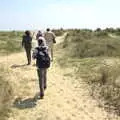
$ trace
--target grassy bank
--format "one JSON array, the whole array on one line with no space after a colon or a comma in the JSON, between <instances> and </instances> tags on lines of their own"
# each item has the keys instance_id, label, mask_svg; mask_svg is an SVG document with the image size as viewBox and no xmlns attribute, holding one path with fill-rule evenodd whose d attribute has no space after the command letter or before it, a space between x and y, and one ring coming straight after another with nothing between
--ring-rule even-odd
<instances>
[{"instance_id":1,"label":"grassy bank","mask_svg":"<svg viewBox=\"0 0 120 120\"><path fill-rule=\"evenodd\" d=\"M108 34L112 34L112 33L105 31L101 31L77 30L72 30L70 31L69 31L64 41L61 45L58 46L59 49L63 49L62 50L63 55L58 58L58 61L62 67L70 67L74 69L75 68L74 74L76 79L82 78L90 87L91 88L90 93L94 98L98 100L100 105L105 107L107 111L108 110L114 110L119 116L120 114L120 104L119 100L120 96L120 85L119 87L120 79L120 58L119 60L120 54L120 38L117 32L117 36L113 37ZM115 36L115 31L114 34Z\"/></svg>"},{"instance_id":2,"label":"grassy bank","mask_svg":"<svg viewBox=\"0 0 120 120\"><path fill-rule=\"evenodd\" d=\"M6 32L2 32L1 30L0 35L0 54L2 55L6 55L12 53L21 51L21 40L23 33L23 32L14 31Z\"/></svg>"},{"instance_id":3,"label":"grassy bank","mask_svg":"<svg viewBox=\"0 0 120 120\"><path fill-rule=\"evenodd\" d=\"M11 84L7 78L6 76L8 76L7 70L3 67L5 66L0 65L0 74L1 72L0 77L0 120L7 120L11 111L11 102L13 95L13 90Z\"/></svg>"},{"instance_id":4,"label":"grassy bank","mask_svg":"<svg viewBox=\"0 0 120 120\"><path fill-rule=\"evenodd\" d=\"M14 83L10 83L10 80L8 80L9 73L10 71L8 72L7 68L4 68L6 67L2 65L2 62L0 65L0 120L7 120L9 117L10 112L11 114L11 102L13 95L13 89L12 84ZM23 33L24 32L12 31L8 31L10 32L1 31L0 34L0 56L6 56L13 53L20 52L22 50L21 47L21 40Z\"/></svg>"},{"instance_id":5,"label":"grassy bank","mask_svg":"<svg viewBox=\"0 0 120 120\"><path fill-rule=\"evenodd\" d=\"M81 31L72 31L68 33L65 39L63 46L64 50L65 48L67 52L68 50L68 56L73 57L81 58L90 57L107 56L111 57L111 56L113 57L120 56L120 42L119 38L113 38L108 35L108 33L104 32L97 32ZM69 54L70 53L72 54Z\"/></svg>"},{"instance_id":6,"label":"grassy bank","mask_svg":"<svg viewBox=\"0 0 120 120\"><path fill-rule=\"evenodd\" d=\"M65 30L64 31L61 27L61 29L54 29L52 30L56 36L62 36L64 34Z\"/></svg>"}]
</instances>

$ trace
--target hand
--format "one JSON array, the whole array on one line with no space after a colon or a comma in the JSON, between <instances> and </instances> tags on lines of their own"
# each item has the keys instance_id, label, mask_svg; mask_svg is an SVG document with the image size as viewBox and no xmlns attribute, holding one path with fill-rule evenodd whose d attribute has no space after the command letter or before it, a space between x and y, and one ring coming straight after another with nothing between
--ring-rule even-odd
<instances>
[{"instance_id":1,"label":"hand","mask_svg":"<svg viewBox=\"0 0 120 120\"><path fill-rule=\"evenodd\" d=\"M56 41L57 40L53 39L53 43L56 43Z\"/></svg>"}]
</instances>

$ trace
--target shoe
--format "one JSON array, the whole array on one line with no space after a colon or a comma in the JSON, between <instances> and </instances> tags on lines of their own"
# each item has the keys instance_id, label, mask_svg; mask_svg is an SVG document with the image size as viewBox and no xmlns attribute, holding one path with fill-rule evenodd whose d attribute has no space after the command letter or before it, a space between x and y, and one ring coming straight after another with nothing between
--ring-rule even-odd
<instances>
[{"instance_id":1,"label":"shoe","mask_svg":"<svg viewBox=\"0 0 120 120\"><path fill-rule=\"evenodd\" d=\"M40 99L43 99L44 98L44 94L42 92L40 95Z\"/></svg>"},{"instance_id":2,"label":"shoe","mask_svg":"<svg viewBox=\"0 0 120 120\"><path fill-rule=\"evenodd\" d=\"M44 95L42 95L41 94L40 99L44 99Z\"/></svg>"},{"instance_id":3,"label":"shoe","mask_svg":"<svg viewBox=\"0 0 120 120\"><path fill-rule=\"evenodd\" d=\"M45 95L41 94L36 98L39 99L43 99L45 97L43 96Z\"/></svg>"},{"instance_id":4,"label":"shoe","mask_svg":"<svg viewBox=\"0 0 120 120\"><path fill-rule=\"evenodd\" d=\"M48 89L46 88L48 87L44 86L44 90Z\"/></svg>"}]
</instances>

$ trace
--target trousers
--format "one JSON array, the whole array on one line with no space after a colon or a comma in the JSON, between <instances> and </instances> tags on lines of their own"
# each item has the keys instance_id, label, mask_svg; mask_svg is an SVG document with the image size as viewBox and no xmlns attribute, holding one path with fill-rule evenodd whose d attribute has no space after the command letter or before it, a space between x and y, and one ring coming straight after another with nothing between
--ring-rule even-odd
<instances>
[{"instance_id":1,"label":"trousers","mask_svg":"<svg viewBox=\"0 0 120 120\"><path fill-rule=\"evenodd\" d=\"M45 68L38 68L37 70L39 81L40 95L44 96L44 91L47 87L47 69Z\"/></svg>"},{"instance_id":2,"label":"trousers","mask_svg":"<svg viewBox=\"0 0 120 120\"><path fill-rule=\"evenodd\" d=\"M25 48L27 58L28 64L31 64L31 48Z\"/></svg>"}]
</instances>

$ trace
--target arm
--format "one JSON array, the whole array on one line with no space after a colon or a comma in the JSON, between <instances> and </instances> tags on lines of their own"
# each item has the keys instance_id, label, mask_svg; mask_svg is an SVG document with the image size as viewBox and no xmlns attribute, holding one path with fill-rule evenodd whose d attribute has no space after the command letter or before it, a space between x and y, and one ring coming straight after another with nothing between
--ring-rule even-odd
<instances>
[{"instance_id":1,"label":"arm","mask_svg":"<svg viewBox=\"0 0 120 120\"><path fill-rule=\"evenodd\" d=\"M37 58L38 50L36 49L33 50L32 58L35 59Z\"/></svg>"},{"instance_id":2,"label":"arm","mask_svg":"<svg viewBox=\"0 0 120 120\"><path fill-rule=\"evenodd\" d=\"M22 42L22 48L24 45L24 37L23 35Z\"/></svg>"},{"instance_id":3,"label":"arm","mask_svg":"<svg viewBox=\"0 0 120 120\"><path fill-rule=\"evenodd\" d=\"M38 33L36 36L36 40L38 40Z\"/></svg>"},{"instance_id":4,"label":"arm","mask_svg":"<svg viewBox=\"0 0 120 120\"><path fill-rule=\"evenodd\" d=\"M55 37L56 38L55 34L53 32L53 43L56 43Z\"/></svg>"}]
</instances>

